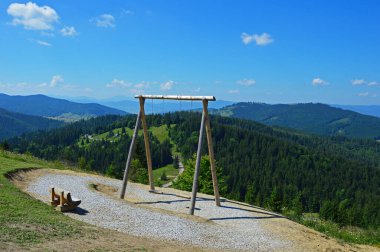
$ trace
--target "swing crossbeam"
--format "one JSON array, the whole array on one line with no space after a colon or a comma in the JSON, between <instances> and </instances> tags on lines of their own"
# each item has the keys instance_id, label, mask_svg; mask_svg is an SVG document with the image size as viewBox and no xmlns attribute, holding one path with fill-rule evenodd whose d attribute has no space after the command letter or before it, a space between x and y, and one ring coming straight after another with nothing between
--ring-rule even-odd
<instances>
[{"instance_id":1,"label":"swing crossbeam","mask_svg":"<svg viewBox=\"0 0 380 252\"><path fill-rule=\"evenodd\" d=\"M186 100L195 101L193 100L201 101L205 100L210 101L214 101L217 99L213 96L191 96L173 95L136 95L135 98L137 99L141 98L148 99L154 99L173 100Z\"/></svg>"},{"instance_id":2,"label":"swing crossbeam","mask_svg":"<svg viewBox=\"0 0 380 252\"><path fill-rule=\"evenodd\" d=\"M189 214L194 215L196 197L198 189L198 180L200 168L201 154L203 135L204 130L206 127L206 132L210 161L210 165L216 206L220 206L220 201L219 188L216 173L216 169L215 160L212 142L210 122L208 112L208 102L216 100L214 96L190 96L168 95L138 95L134 97L139 99L140 107L129 151L126 165L124 173L123 183L120 192L120 198L124 199L128 178L128 172L130 168L132 158L140 125L142 124L143 128L145 148L146 152L148 170L150 187L150 191L155 192L153 180L152 165L151 155L150 151L148 130L145 115L144 103L146 99L155 99L184 100L188 100L192 101L197 100L202 101L203 108L202 111L202 117L199 138L196 162L195 171L192 190L191 203Z\"/></svg>"}]
</instances>

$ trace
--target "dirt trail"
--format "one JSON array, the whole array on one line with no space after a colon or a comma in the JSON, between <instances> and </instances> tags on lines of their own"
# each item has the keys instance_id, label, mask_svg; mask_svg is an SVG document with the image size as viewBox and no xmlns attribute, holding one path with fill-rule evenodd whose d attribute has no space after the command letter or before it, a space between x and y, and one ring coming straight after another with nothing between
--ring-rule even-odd
<instances>
[{"instance_id":1,"label":"dirt trail","mask_svg":"<svg viewBox=\"0 0 380 252\"><path fill-rule=\"evenodd\" d=\"M44 201L48 201L48 185L54 184L65 188L84 201L81 206L86 213L82 215L73 213L66 214L71 217L95 225L120 231L139 239L144 239L147 245L155 242L171 244L177 244L178 251L199 249L212 251L217 250L282 251L380 251L374 247L344 244L306 227L298 224L283 217L265 210L242 203L230 201L223 201L221 208L215 207L212 196L200 194L198 196L196 216L194 217L187 215L189 199L189 193L169 188L160 188L161 194L149 194L147 186L133 183L129 183L127 189L127 197L128 203L119 200L117 190L121 181L98 176L68 171L46 170L37 170L23 174L21 178L16 184L33 196ZM90 203L88 199L96 197L97 204ZM96 184L97 190L92 189L87 185ZM119 226L113 221L124 224ZM172 247L168 246L166 250L170 251ZM115 216L120 210L122 214ZM69 181L69 183L62 183L62 181ZM143 227L152 229L147 231ZM111 219L106 216L113 215ZM148 247L154 251L154 247ZM113 206L117 211L112 210ZM160 218L157 222L155 218Z\"/></svg>"}]
</instances>

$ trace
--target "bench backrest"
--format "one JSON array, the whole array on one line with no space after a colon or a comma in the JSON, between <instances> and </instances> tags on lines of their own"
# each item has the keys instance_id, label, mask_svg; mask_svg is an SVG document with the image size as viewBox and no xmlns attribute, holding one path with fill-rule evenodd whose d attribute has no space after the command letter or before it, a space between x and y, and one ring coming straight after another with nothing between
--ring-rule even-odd
<instances>
[{"instance_id":1,"label":"bench backrest","mask_svg":"<svg viewBox=\"0 0 380 252\"><path fill-rule=\"evenodd\" d=\"M60 188L55 187L51 187L49 191L55 195L53 196L60 198L62 194L64 199L64 200L70 202L72 201L70 192L68 191L66 191Z\"/></svg>"}]
</instances>

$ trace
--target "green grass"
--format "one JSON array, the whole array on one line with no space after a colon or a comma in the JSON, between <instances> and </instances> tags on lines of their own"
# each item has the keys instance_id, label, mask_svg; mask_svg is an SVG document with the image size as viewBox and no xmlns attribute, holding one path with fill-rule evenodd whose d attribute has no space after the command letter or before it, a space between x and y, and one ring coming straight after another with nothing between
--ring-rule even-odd
<instances>
[{"instance_id":1,"label":"green grass","mask_svg":"<svg viewBox=\"0 0 380 252\"><path fill-rule=\"evenodd\" d=\"M57 239L57 237L79 237L88 231L82 228L83 224L73 220L54 210L54 209L39 201L34 199L14 186L6 177L7 174L21 168L25 168L48 167L53 168L59 165L58 169L64 167L57 164L49 163L29 156L10 153L11 152L0 151L0 243L12 243L24 246L28 244L39 243L44 241Z\"/></svg>"},{"instance_id":2,"label":"green grass","mask_svg":"<svg viewBox=\"0 0 380 252\"><path fill-rule=\"evenodd\" d=\"M346 242L358 244L364 244L373 245L380 248L380 227L377 229L364 229L357 227L350 227L352 226L345 227L341 227L337 224L330 221L324 221L319 218L318 214L314 213L306 213L308 214L303 214L303 216L299 222L304 225L314 229L315 230L325 234L328 236L336 238L342 240Z\"/></svg>"},{"instance_id":3,"label":"green grass","mask_svg":"<svg viewBox=\"0 0 380 252\"><path fill-rule=\"evenodd\" d=\"M174 168L172 164L156 169L153 170L153 174L155 185L161 185L168 182L178 175L178 169ZM161 181L161 176L164 171L165 171L168 181Z\"/></svg>"},{"instance_id":4,"label":"green grass","mask_svg":"<svg viewBox=\"0 0 380 252\"><path fill-rule=\"evenodd\" d=\"M92 135L92 141L90 138L90 142L93 141L98 141L103 139L109 141L117 141L121 138L120 137L115 135L118 134L119 136L122 131L122 128L116 128L112 130L112 135L114 135L110 137L109 134L110 131L95 135ZM149 127L148 131L152 132L153 135L162 143L165 139L169 138L168 130L166 125L162 125L158 127L152 126L154 127ZM89 145L85 143L85 139L86 140L84 136L81 136L78 141L77 143L80 147L82 139L84 142L84 147L88 146ZM133 133L134 129L126 128L126 133L132 137ZM142 130L139 130L138 136L142 136L143 132ZM176 125L171 125L172 128Z\"/></svg>"}]
</instances>

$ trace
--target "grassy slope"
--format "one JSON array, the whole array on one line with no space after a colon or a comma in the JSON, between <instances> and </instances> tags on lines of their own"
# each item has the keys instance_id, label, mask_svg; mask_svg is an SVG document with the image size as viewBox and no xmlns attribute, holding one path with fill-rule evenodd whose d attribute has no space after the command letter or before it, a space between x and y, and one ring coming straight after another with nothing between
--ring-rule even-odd
<instances>
[{"instance_id":1,"label":"grassy slope","mask_svg":"<svg viewBox=\"0 0 380 252\"><path fill-rule=\"evenodd\" d=\"M0 251L23 251L27 250L42 251L155 251L174 251L178 250L178 244L131 236L115 231L97 227L73 219L55 210L46 204L33 198L19 189L6 178L7 173L16 171L23 168L32 168L37 167L67 169L71 169L71 167L66 167L59 163L46 162L33 157L6 152L0 150ZM187 247L191 251L191 246Z\"/></svg>"},{"instance_id":2,"label":"grassy slope","mask_svg":"<svg viewBox=\"0 0 380 252\"><path fill-rule=\"evenodd\" d=\"M52 164L30 157L1 151L0 155L0 243L13 243L21 245L40 242L52 239L56 236L67 237L79 237L84 235L88 230L82 224L67 217L62 214L57 212L43 203L32 198L15 187L5 176L9 172L15 171L20 168L45 167L52 167Z\"/></svg>"},{"instance_id":3,"label":"grassy slope","mask_svg":"<svg viewBox=\"0 0 380 252\"><path fill-rule=\"evenodd\" d=\"M40 201L34 199L14 186L5 176L7 173L15 171L21 168L46 167L47 168L69 168L57 163L50 163L29 156L0 151L0 250L10 248L14 243L21 248L25 248L36 244L50 241L54 241L58 237L68 239L82 239L89 236L94 240L99 235L99 231L93 227L84 223L74 220L53 209ZM380 230L367 230L347 228L342 229L335 224L321 221L317 218L310 218L306 215L300 223L313 228L330 236L341 239L348 242L363 244L370 244L380 247ZM168 176L172 174L173 167L168 166L155 170L155 176L159 177L163 170L166 170Z\"/></svg>"},{"instance_id":4,"label":"grassy slope","mask_svg":"<svg viewBox=\"0 0 380 252\"><path fill-rule=\"evenodd\" d=\"M175 169L172 164L153 170L154 181L156 186L159 186L163 184L168 182L176 176L178 175L178 169ZM169 137L169 133L165 125L157 127L150 127L149 130L160 142L162 142ZM112 130L113 136L109 138L109 131L101 134L96 135L92 135L93 140L91 141L96 141L104 139L110 141L117 141L120 139L115 135L122 132L122 128L116 128ZM176 146L172 140L170 139L172 146L173 144L172 151L172 155L179 155ZM161 181L161 176L164 170L167 176L168 181ZM80 146L82 139L84 142L84 147L88 146L87 145L83 136L78 140L78 145ZM133 134L133 129L126 128L126 132L129 136ZM142 136L142 130L139 131L139 136ZM175 127L174 123L171 127Z\"/></svg>"},{"instance_id":5,"label":"grassy slope","mask_svg":"<svg viewBox=\"0 0 380 252\"><path fill-rule=\"evenodd\" d=\"M156 169L153 170L153 174L154 180L156 186L159 186L163 184L168 182L173 179L178 175L178 169L174 168L172 164L169 164L169 165ZM165 172L168 180L167 181L163 181L161 180L161 176L163 173L164 172Z\"/></svg>"},{"instance_id":6,"label":"grassy slope","mask_svg":"<svg viewBox=\"0 0 380 252\"><path fill-rule=\"evenodd\" d=\"M167 138L169 137L168 132L167 128L166 130L166 125L161 125L163 126L155 127L156 126L149 127L148 131L152 132L153 135L161 142L162 142ZM102 140L102 139L110 141L117 141L120 139L115 135L122 132L122 128L116 128L112 130L113 137L109 137L109 131L102 133L103 134L92 135L93 140ZM126 133L131 136L132 136L134 130L126 127ZM78 141L78 145L80 145L81 141L86 139L82 136ZM144 133L140 129L138 133L140 137ZM176 126L175 125L174 123L171 127L172 127ZM86 142L85 145L86 147Z\"/></svg>"}]
</instances>

